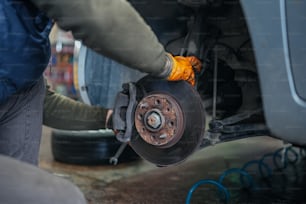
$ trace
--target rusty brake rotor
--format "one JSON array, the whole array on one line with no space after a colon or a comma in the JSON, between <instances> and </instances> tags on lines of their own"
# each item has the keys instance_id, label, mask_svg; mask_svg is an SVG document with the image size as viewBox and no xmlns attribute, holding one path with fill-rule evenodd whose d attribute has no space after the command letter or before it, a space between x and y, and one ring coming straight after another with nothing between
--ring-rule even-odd
<instances>
[{"instance_id":1,"label":"rusty brake rotor","mask_svg":"<svg viewBox=\"0 0 306 204\"><path fill-rule=\"evenodd\" d=\"M151 162L160 166L166 166L179 163L183 161L197 149L203 139L205 128L205 111L200 97L194 88L184 81L174 82L170 82L150 77L146 77L137 82L137 88L142 91L142 96L137 100L139 101L136 107L134 116L137 133L132 135L130 141L131 147L142 157Z\"/></svg>"}]
</instances>

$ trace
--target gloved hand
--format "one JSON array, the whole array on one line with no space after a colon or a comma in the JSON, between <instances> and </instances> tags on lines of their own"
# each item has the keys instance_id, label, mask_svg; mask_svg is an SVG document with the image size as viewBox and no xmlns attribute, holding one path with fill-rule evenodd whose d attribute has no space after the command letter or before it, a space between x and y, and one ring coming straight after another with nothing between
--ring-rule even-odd
<instances>
[{"instance_id":1,"label":"gloved hand","mask_svg":"<svg viewBox=\"0 0 306 204\"><path fill-rule=\"evenodd\" d=\"M171 71L168 77L167 76L167 80L172 81L184 80L188 82L193 86L195 85L195 73L193 72L200 72L202 65L201 61L197 58L193 56L185 57L181 56L177 56L173 57L172 55L168 54L168 56L172 62L171 63Z\"/></svg>"}]
</instances>

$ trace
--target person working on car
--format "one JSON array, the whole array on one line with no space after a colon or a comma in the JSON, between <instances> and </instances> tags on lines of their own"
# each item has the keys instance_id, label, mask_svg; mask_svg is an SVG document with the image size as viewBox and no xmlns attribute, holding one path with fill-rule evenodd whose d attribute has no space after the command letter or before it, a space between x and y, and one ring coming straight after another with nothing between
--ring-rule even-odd
<instances>
[{"instance_id":1,"label":"person working on car","mask_svg":"<svg viewBox=\"0 0 306 204\"><path fill-rule=\"evenodd\" d=\"M166 52L150 28L127 1L121 0L112 1L100 0L87 1L83 0L73 1L65 1L31 0L31 2L20 0L3 0L1 4L1 50L0 61L1 65L0 72L0 98L1 110L6 110L5 115L1 114L0 119L6 118L5 123L1 124L0 138L1 142L0 153L11 156L30 163L36 164L39 145L42 105L44 95L42 74L49 61L50 51L48 36L52 23L50 19L54 19L63 30L71 30L75 38L82 40L84 44L102 54L120 62L130 67L152 75L170 80L185 80L194 85L194 67L199 71L201 64L196 57L174 57ZM16 142L26 127L28 141L22 141ZM19 119L28 114L30 122ZM14 112L14 118L7 117ZM9 128L9 127L17 126L21 128Z\"/></svg>"},{"instance_id":2,"label":"person working on car","mask_svg":"<svg viewBox=\"0 0 306 204\"><path fill-rule=\"evenodd\" d=\"M71 30L75 38L82 40L84 44L98 52L132 68L169 80L185 80L194 85L194 67L198 71L201 67L200 61L194 57L174 57L166 52L150 28L127 1L123 0L33 0L1 0L0 5L0 41L1 45L0 54L0 154L5 155L36 165L38 161L38 155L41 133L44 92L45 87L42 74L47 66L50 55L50 46L48 38L53 18L63 30ZM1 169L1 188L0 203L84 203L85 201L81 193L66 183L38 169L0 155Z\"/></svg>"}]
</instances>

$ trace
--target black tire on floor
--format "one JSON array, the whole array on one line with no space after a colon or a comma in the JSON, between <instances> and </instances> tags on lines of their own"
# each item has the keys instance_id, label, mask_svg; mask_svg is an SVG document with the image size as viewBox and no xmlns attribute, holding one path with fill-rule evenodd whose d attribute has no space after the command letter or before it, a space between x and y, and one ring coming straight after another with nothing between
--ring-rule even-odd
<instances>
[{"instance_id":1,"label":"black tire on floor","mask_svg":"<svg viewBox=\"0 0 306 204\"><path fill-rule=\"evenodd\" d=\"M71 164L86 165L90 165L109 164L110 157L114 156L121 144L114 135L112 131L104 130L75 131L56 130L52 130L52 137L51 142L53 158L57 161ZM132 149L128 144L118 160L118 163L132 161L140 158Z\"/></svg>"}]
</instances>

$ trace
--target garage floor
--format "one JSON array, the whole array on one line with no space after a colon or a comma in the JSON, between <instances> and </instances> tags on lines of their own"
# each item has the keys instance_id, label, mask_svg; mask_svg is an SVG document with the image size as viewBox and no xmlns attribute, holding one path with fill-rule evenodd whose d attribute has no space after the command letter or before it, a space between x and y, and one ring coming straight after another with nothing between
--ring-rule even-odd
<instances>
[{"instance_id":1,"label":"garage floor","mask_svg":"<svg viewBox=\"0 0 306 204\"><path fill-rule=\"evenodd\" d=\"M264 154L272 152L283 145L280 141L267 137L252 138L218 145L204 149L196 153L184 163L177 166L163 168L159 168L145 161L141 160L134 162L122 164L115 166L83 166L69 165L53 161L50 146L50 129L45 127L43 131L43 135L40 158L40 167L48 171L73 182L84 192L89 204L126 204L130 203L135 204L175 204L184 203L190 187L196 182L201 179L217 179L226 169L233 168L239 168L248 161L261 158ZM231 196L231 203L306 203L304 194L306 187L306 166L304 161L300 161L297 165L290 165L283 171L274 171L272 177L266 180L260 179L258 173L252 173L256 186L252 192L240 188L240 181L237 175L229 175L225 180L225 186L229 189ZM220 194L215 187L210 185L199 187L194 193L190 203L220 203Z\"/></svg>"}]
</instances>

